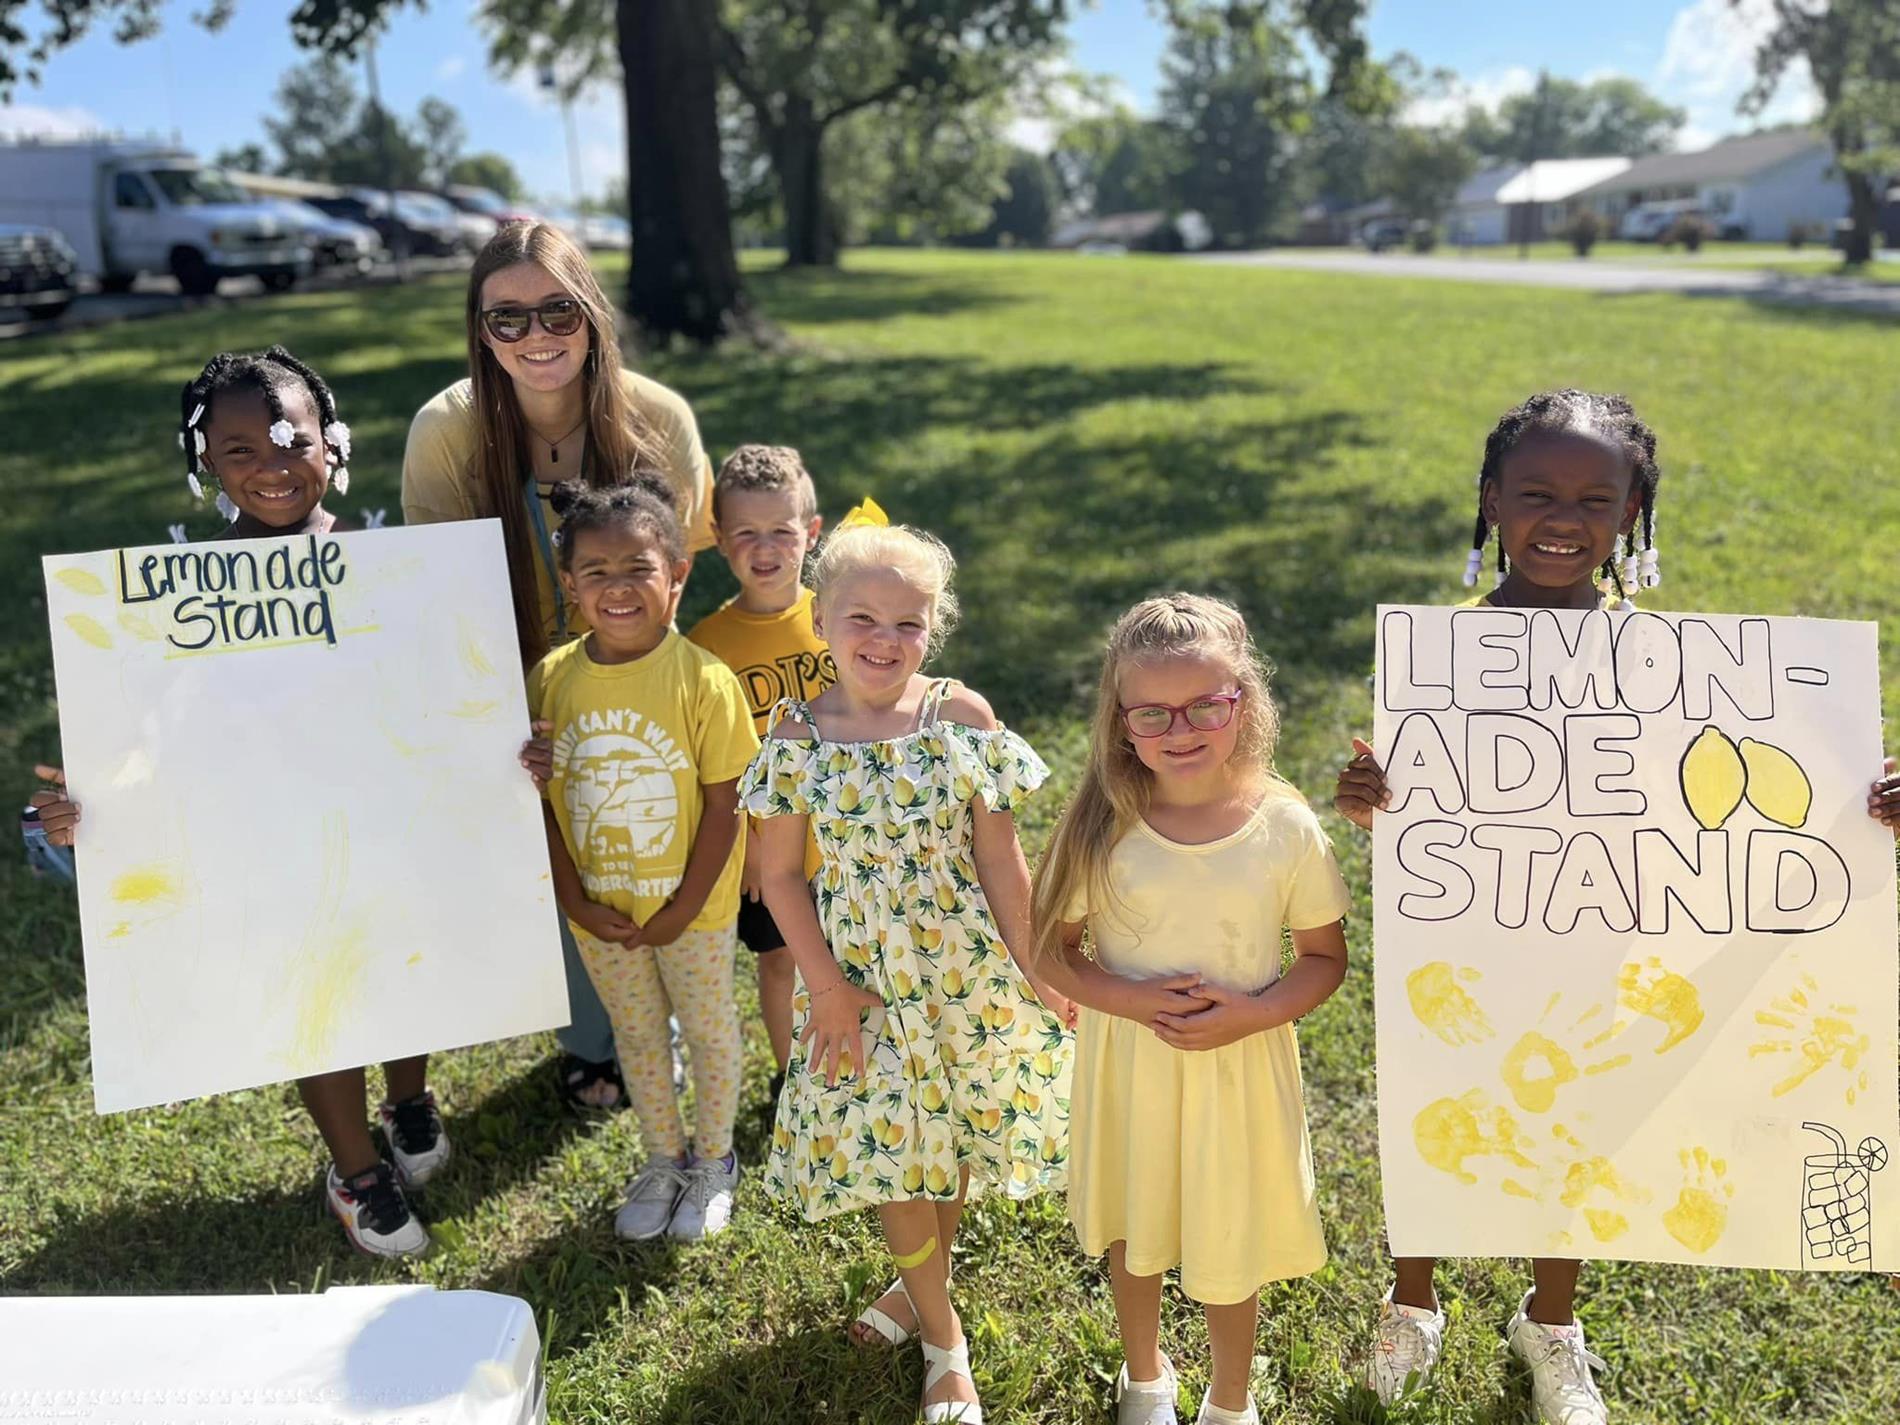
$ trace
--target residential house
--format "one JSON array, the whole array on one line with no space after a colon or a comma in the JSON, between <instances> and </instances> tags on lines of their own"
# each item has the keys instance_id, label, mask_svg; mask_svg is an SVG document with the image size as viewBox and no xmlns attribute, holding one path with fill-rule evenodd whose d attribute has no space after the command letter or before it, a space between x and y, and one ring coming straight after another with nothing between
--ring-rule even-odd
<instances>
[{"instance_id":1,"label":"residential house","mask_svg":"<svg viewBox=\"0 0 1900 1425\"><path fill-rule=\"evenodd\" d=\"M1815 130L1796 128L1732 138L1695 152L1663 154L1641 158L1579 195L1615 226L1633 208L1643 203L1674 202L1692 205L1725 237L1761 241L1784 241L1795 224L1827 230L1846 212L1846 198L1827 139Z\"/></svg>"}]
</instances>

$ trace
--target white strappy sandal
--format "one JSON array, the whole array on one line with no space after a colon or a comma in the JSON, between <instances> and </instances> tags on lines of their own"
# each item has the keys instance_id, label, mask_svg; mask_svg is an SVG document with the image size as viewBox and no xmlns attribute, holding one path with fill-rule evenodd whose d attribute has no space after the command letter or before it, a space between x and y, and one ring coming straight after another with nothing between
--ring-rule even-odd
<instances>
[{"instance_id":1,"label":"white strappy sandal","mask_svg":"<svg viewBox=\"0 0 1900 1425\"><path fill-rule=\"evenodd\" d=\"M866 1327L886 1344L894 1347L903 1345L911 1339L915 1332L902 1326L878 1307L875 1301L861 1312L854 1323ZM893 1293L901 1294L909 1302L908 1294L900 1275L878 1296L877 1301ZM947 1279L946 1288L951 1284Z\"/></svg>"},{"instance_id":2,"label":"white strappy sandal","mask_svg":"<svg viewBox=\"0 0 1900 1425\"><path fill-rule=\"evenodd\" d=\"M960 1375L974 1387L966 1339L954 1347L941 1348L920 1340L926 1366L924 1389L926 1396L947 1375ZM972 1402L947 1401L922 1405L921 1417L926 1425L983 1425L983 1413L980 1404Z\"/></svg>"},{"instance_id":3,"label":"white strappy sandal","mask_svg":"<svg viewBox=\"0 0 1900 1425\"><path fill-rule=\"evenodd\" d=\"M887 1344L894 1347L903 1345L912 1338L913 1331L901 1325L879 1308L875 1301L859 1314L854 1324L864 1326ZM901 1294L908 1301L908 1294L900 1275L878 1296L877 1301L893 1293Z\"/></svg>"}]
</instances>

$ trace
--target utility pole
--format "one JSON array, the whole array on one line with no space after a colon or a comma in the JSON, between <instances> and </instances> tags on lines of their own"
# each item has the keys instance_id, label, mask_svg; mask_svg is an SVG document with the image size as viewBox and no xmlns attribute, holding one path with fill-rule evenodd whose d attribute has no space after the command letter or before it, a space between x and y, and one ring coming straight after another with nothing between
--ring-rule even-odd
<instances>
[{"instance_id":1,"label":"utility pole","mask_svg":"<svg viewBox=\"0 0 1900 1425\"><path fill-rule=\"evenodd\" d=\"M365 48L365 60L371 107L376 117L376 139L379 163L384 181L384 194L389 219L397 282L407 282L409 274L407 234L396 208L395 179L389 145L390 116L381 99L375 53L375 37L372 33Z\"/></svg>"},{"instance_id":2,"label":"utility pole","mask_svg":"<svg viewBox=\"0 0 1900 1425\"><path fill-rule=\"evenodd\" d=\"M1532 223L1539 201L1535 176L1535 166L1548 146L1547 133L1549 98L1549 76L1547 70L1540 69L1531 131L1530 158L1526 173L1528 193L1527 199L1518 215L1518 253L1520 260L1528 259Z\"/></svg>"}]
</instances>

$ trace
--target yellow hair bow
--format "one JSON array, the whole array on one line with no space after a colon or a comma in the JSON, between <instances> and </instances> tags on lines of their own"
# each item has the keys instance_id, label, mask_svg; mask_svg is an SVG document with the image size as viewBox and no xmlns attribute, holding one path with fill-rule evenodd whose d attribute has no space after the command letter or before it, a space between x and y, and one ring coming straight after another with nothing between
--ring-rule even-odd
<instances>
[{"instance_id":1,"label":"yellow hair bow","mask_svg":"<svg viewBox=\"0 0 1900 1425\"><path fill-rule=\"evenodd\" d=\"M868 526L883 527L890 525L890 518L872 497L866 496L844 516L837 526L838 531L858 526Z\"/></svg>"}]
</instances>

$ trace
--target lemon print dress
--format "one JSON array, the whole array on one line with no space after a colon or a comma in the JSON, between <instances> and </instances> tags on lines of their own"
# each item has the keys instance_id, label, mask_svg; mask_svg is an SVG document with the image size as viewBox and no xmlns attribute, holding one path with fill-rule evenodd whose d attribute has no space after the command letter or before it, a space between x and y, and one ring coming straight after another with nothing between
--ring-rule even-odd
<instances>
[{"instance_id":1,"label":"lemon print dress","mask_svg":"<svg viewBox=\"0 0 1900 1425\"><path fill-rule=\"evenodd\" d=\"M786 700L772 716L802 722L811 736L768 739L740 783L741 806L755 816L804 815L815 828L823 862L813 882L819 922L846 978L882 997L884 1010L866 1015L872 1048L869 1071L827 1086L821 1066L807 1065L800 1040L811 1005L802 977L794 992L794 1044L764 1172L768 1192L813 1222L852 1209L908 1199L954 1199L962 1167L970 1170L972 1195L989 1185L1019 1197L1062 1186L1066 1175L1072 1036L1040 1004L1008 953L977 880L972 802L1009 811L1045 780L1048 768L1020 736L937 720L949 682L937 681L928 691L916 731L883 741L835 742L823 739L805 703Z\"/></svg>"}]
</instances>

